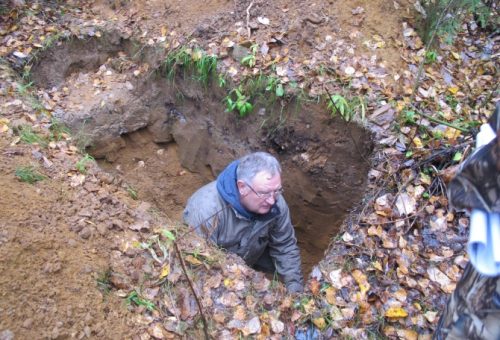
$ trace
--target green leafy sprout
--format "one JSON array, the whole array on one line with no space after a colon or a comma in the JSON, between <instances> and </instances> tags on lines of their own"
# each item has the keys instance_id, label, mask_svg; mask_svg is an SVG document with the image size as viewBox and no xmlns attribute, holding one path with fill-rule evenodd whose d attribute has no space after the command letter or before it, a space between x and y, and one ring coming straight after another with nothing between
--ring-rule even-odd
<instances>
[{"instance_id":1,"label":"green leafy sprout","mask_svg":"<svg viewBox=\"0 0 500 340\"><path fill-rule=\"evenodd\" d=\"M208 85L209 80L216 74L217 64L217 57L213 55L209 55L203 50L199 48L192 49L184 47L168 54L163 63L163 69L167 78L172 81L174 81L178 69L183 69L185 76L187 71L188 72L192 73L194 78L205 86ZM220 83L220 77L219 79L219 85Z\"/></svg>"},{"instance_id":2,"label":"green leafy sprout","mask_svg":"<svg viewBox=\"0 0 500 340\"><path fill-rule=\"evenodd\" d=\"M45 176L41 175L33 166L25 166L23 167L17 168L15 171L15 175L21 182L25 182L31 184L33 184L39 181L45 180Z\"/></svg>"},{"instance_id":3,"label":"green leafy sprout","mask_svg":"<svg viewBox=\"0 0 500 340\"><path fill-rule=\"evenodd\" d=\"M251 54L248 55L243 58L242 57L241 64L247 66L251 68L255 66L256 62L256 54L258 49L258 45L256 44L255 44L250 47Z\"/></svg>"},{"instance_id":4,"label":"green leafy sprout","mask_svg":"<svg viewBox=\"0 0 500 340\"><path fill-rule=\"evenodd\" d=\"M253 105L249 102L249 98L243 94L243 90L241 84L239 87L234 89L225 97L226 107L226 111L230 112L235 110L239 112L240 117L244 117L253 110ZM235 99L233 95L237 95Z\"/></svg>"},{"instance_id":5,"label":"green leafy sprout","mask_svg":"<svg viewBox=\"0 0 500 340\"><path fill-rule=\"evenodd\" d=\"M87 165L90 163L95 161L95 159L91 156L87 154L85 154L76 164L76 169L82 174L86 174L87 172Z\"/></svg>"},{"instance_id":6,"label":"green leafy sprout","mask_svg":"<svg viewBox=\"0 0 500 340\"><path fill-rule=\"evenodd\" d=\"M432 50L428 50L430 51L426 51L425 56L425 64L431 64L437 61L437 59L438 55L436 51Z\"/></svg>"},{"instance_id":7,"label":"green leafy sprout","mask_svg":"<svg viewBox=\"0 0 500 340\"><path fill-rule=\"evenodd\" d=\"M134 290L127 296L126 301L128 305L134 304L138 306L143 306L150 311L152 311L156 309L156 307L154 303L153 302L142 297L140 295L137 291L138 290Z\"/></svg>"},{"instance_id":8,"label":"green leafy sprout","mask_svg":"<svg viewBox=\"0 0 500 340\"><path fill-rule=\"evenodd\" d=\"M337 115L338 114L346 121L350 121L352 117L352 111L345 97L341 96L342 95L334 94L336 95L329 96L327 107L331 112L331 116L333 117Z\"/></svg>"},{"instance_id":9,"label":"green leafy sprout","mask_svg":"<svg viewBox=\"0 0 500 340\"><path fill-rule=\"evenodd\" d=\"M138 194L137 190L133 187L129 185L128 185L126 189L129 195L133 200L137 200L138 198Z\"/></svg>"},{"instance_id":10,"label":"green leafy sprout","mask_svg":"<svg viewBox=\"0 0 500 340\"><path fill-rule=\"evenodd\" d=\"M48 145L47 141L41 136L33 131L32 127L28 125L24 125L19 127L18 132L19 130L19 136L21 141L27 144L38 144L42 146L44 146Z\"/></svg>"}]
</instances>

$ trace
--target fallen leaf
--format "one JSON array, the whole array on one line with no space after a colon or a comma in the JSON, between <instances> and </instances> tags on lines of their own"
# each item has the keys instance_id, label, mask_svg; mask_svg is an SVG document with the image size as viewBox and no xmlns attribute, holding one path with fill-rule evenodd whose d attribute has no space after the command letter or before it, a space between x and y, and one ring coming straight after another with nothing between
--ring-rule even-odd
<instances>
[{"instance_id":1,"label":"fallen leaf","mask_svg":"<svg viewBox=\"0 0 500 340\"><path fill-rule=\"evenodd\" d=\"M399 307L392 307L388 309L387 309L385 313L385 316L389 318L403 318L409 315L408 314L403 308Z\"/></svg>"},{"instance_id":2,"label":"fallen leaf","mask_svg":"<svg viewBox=\"0 0 500 340\"><path fill-rule=\"evenodd\" d=\"M406 193L402 193L397 196L396 202L396 206L400 215L401 216L408 215L414 213L416 210L416 202L414 198L410 196Z\"/></svg>"},{"instance_id":3,"label":"fallen leaf","mask_svg":"<svg viewBox=\"0 0 500 340\"><path fill-rule=\"evenodd\" d=\"M396 332L400 339L409 340L417 340L418 338L418 334L416 331L408 329L398 329Z\"/></svg>"},{"instance_id":4,"label":"fallen leaf","mask_svg":"<svg viewBox=\"0 0 500 340\"><path fill-rule=\"evenodd\" d=\"M451 293L455 290L455 286L447 276L437 268L435 267L431 267L427 269L427 273L429 277L430 280L438 283L439 284L441 289L446 293Z\"/></svg>"},{"instance_id":5,"label":"fallen leaf","mask_svg":"<svg viewBox=\"0 0 500 340\"><path fill-rule=\"evenodd\" d=\"M366 275L359 270L354 270L351 275L352 275L355 280L358 284L362 295L366 295L365 294L370 288L370 284L368 283Z\"/></svg>"},{"instance_id":6,"label":"fallen leaf","mask_svg":"<svg viewBox=\"0 0 500 340\"><path fill-rule=\"evenodd\" d=\"M337 289L341 289L343 286L341 279L342 279L341 273L342 269L338 269L338 270L331 271L329 274L329 278L332 285L334 287Z\"/></svg>"},{"instance_id":7,"label":"fallen leaf","mask_svg":"<svg viewBox=\"0 0 500 340\"><path fill-rule=\"evenodd\" d=\"M336 297L335 295L336 291L335 288L331 287L329 287L325 289L325 296L326 300L330 305L334 305L336 301Z\"/></svg>"},{"instance_id":8,"label":"fallen leaf","mask_svg":"<svg viewBox=\"0 0 500 340\"><path fill-rule=\"evenodd\" d=\"M261 16L257 17L257 21L262 24L267 26L268 25L270 24L270 20L269 19L265 17L259 17Z\"/></svg>"},{"instance_id":9,"label":"fallen leaf","mask_svg":"<svg viewBox=\"0 0 500 340\"><path fill-rule=\"evenodd\" d=\"M235 311L233 317L234 319L242 321L246 319L246 316L245 307L241 306L243 305L238 305L237 307L236 305Z\"/></svg>"},{"instance_id":10,"label":"fallen leaf","mask_svg":"<svg viewBox=\"0 0 500 340\"><path fill-rule=\"evenodd\" d=\"M191 264L195 265L199 265L203 264L202 262L193 256L192 255L188 255L185 257L185 261L186 261Z\"/></svg>"},{"instance_id":11,"label":"fallen leaf","mask_svg":"<svg viewBox=\"0 0 500 340\"><path fill-rule=\"evenodd\" d=\"M436 320L438 313L439 312L431 311L427 311L424 315L424 316L430 323L434 323Z\"/></svg>"},{"instance_id":12,"label":"fallen leaf","mask_svg":"<svg viewBox=\"0 0 500 340\"><path fill-rule=\"evenodd\" d=\"M317 296L318 295L320 290L321 284L317 279L313 278L310 282L309 287L313 296Z\"/></svg>"},{"instance_id":13,"label":"fallen leaf","mask_svg":"<svg viewBox=\"0 0 500 340\"><path fill-rule=\"evenodd\" d=\"M243 329L244 334L248 335L253 334L260 333L261 329L261 326L259 318L257 317L258 316L254 317L250 320L248 322L245 326L244 331Z\"/></svg>"},{"instance_id":14,"label":"fallen leaf","mask_svg":"<svg viewBox=\"0 0 500 340\"><path fill-rule=\"evenodd\" d=\"M279 320L272 318L271 321L271 328L273 332L273 333L278 334L282 333L284 330L284 323Z\"/></svg>"},{"instance_id":15,"label":"fallen leaf","mask_svg":"<svg viewBox=\"0 0 500 340\"><path fill-rule=\"evenodd\" d=\"M170 271L170 265L168 263L163 266L161 271L160 276L159 278L162 279L167 276L169 275Z\"/></svg>"},{"instance_id":16,"label":"fallen leaf","mask_svg":"<svg viewBox=\"0 0 500 340\"><path fill-rule=\"evenodd\" d=\"M326 322L324 318L322 317L318 317L320 318L313 319L313 322L315 326L321 330L326 327Z\"/></svg>"}]
</instances>

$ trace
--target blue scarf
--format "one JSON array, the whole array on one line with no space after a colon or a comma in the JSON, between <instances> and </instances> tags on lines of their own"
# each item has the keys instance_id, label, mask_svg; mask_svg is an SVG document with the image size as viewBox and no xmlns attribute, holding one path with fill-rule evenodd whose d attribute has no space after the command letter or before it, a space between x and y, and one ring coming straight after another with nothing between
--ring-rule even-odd
<instances>
[{"instance_id":1,"label":"blue scarf","mask_svg":"<svg viewBox=\"0 0 500 340\"><path fill-rule=\"evenodd\" d=\"M237 187L237 180L236 171L240 160L236 160L231 163L221 172L217 178L217 189L219 193L225 201L229 204L241 215L248 219L251 219L255 217L255 215L247 210L241 205L240 200L239 191Z\"/></svg>"}]
</instances>

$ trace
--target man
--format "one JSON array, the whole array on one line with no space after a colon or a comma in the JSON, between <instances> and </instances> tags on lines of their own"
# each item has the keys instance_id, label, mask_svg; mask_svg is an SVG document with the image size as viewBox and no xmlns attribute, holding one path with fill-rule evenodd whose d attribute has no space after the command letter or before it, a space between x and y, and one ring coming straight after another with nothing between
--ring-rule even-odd
<instances>
[{"instance_id":1,"label":"man","mask_svg":"<svg viewBox=\"0 0 500 340\"><path fill-rule=\"evenodd\" d=\"M266 152L256 152L234 161L223 170L216 180L204 186L195 192L189 200L184 211L184 221L200 233L208 237L218 245L230 252L235 253L243 258L247 264L255 269L267 272L277 272L283 280L289 292L301 292L303 288L303 281L300 264L300 255L290 217L289 209L282 195L281 168L276 158Z\"/></svg>"}]
</instances>

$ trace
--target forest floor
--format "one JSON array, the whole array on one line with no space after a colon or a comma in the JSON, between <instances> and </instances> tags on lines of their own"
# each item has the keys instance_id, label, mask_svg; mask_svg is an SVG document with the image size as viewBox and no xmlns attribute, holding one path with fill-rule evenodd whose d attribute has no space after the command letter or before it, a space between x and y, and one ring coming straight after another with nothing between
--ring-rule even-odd
<instances>
[{"instance_id":1,"label":"forest floor","mask_svg":"<svg viewBox=\"0 0 500 340\"><path fill-rule=\"evenodd\" d=\"M487 120L498 97L498 37L481 30L471 20L452 45L440 44L431 54L417 34L419 15L411 1L227 1L104 1L19 2L17 6L1 5L0 39L0 271L0 339L46 338L50 339L87 338L167 339L172 338L360 338L430 339L440 314L467 262L468 215L449 208L445 186L472 149L476 127ZM316 136L317 153L300 153L302 159L284 157L285 168L293 169L297 163L307 169L327 171L328 147L332 132L357 134L341 140L353 149L337 156L345 163L358 153L359 163L342 173L352 190L353 200L322 242L321 248L306 248L319 237L311 232L306 242L298 233L306 266L306 292L290 296L279 282L247 267L241 259L208 245L180 221L186 199L225 165L230 153L210 165L212 170L184 167L188 157L195 168L199 151L180 143L156 143L149 133L137 131L96 149L86 149L86 136L70 130L54 119L61 112L88 113L87 106L108 107L101 94L120 97L162 66L158 61L185 46L190 59L199 60L195 47L217 57L220 78L236 86L261 73L276 81L271 89L276 100L281 102L300 97L324 107L307 126ZM236 127L251 145L274 145L275 151L292 145L293 132L259 144L251 138L264 115L259 111L240 118L233 111ZM340 119L347 114L373 140L356 153L365 135ZM298 185L301 195L312 194L300 185L301 176L292 172L285 190ZM65 61L96 52L92 62L66 65ZM136 60L125 49L155 51ZM330 110L325 105L333 93L341 97ZM309 220L321 229L331 216ZM109 41L120 49L103 52ZM85 152L104 157L98 163ZM353 174L367 167L360 180ZM191 136L187 145L195 145L196 138Z\"/></svg>"}]
</instances>

